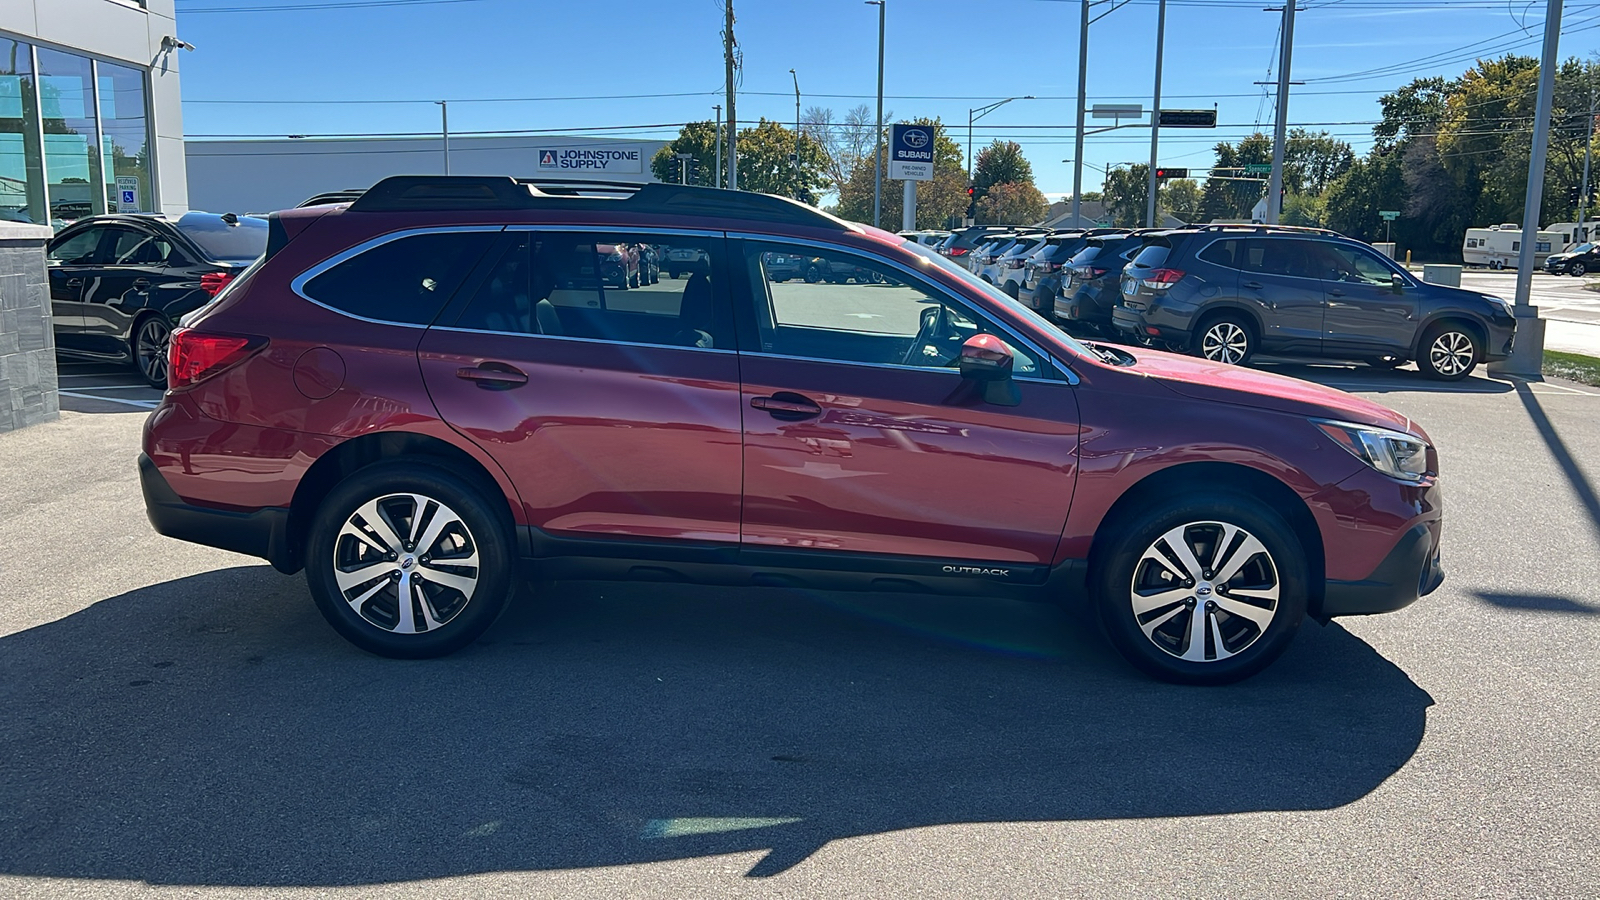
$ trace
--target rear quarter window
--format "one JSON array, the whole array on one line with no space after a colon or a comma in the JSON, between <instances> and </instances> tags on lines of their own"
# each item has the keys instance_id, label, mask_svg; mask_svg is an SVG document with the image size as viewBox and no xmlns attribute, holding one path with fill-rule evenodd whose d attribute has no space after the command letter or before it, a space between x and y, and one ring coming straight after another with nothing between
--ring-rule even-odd
<instances>
[{"instance_id":1,"label":"rear quarter window","mask_svg":"<svg viewBox=\"0 0 1600 900\"><path fill-rule=\"evenodd\" d=\"M1197 257L1201 260L1224 267L1238 269L1243 268L1243 261L1240 252L1242 241L1238 240L1223 240L1214 242L1205 248Z\"/></svg>"},{"instance_id":2,"label":"rear quarter window","mask_svg":"<svg viewBox=\"0 0 1600 900\"><path fill-rule=\"evenodd\" d=\"M1138 267L1157 268L1162 266L1166 261L1172 249L1167 243L1153 243L1146 245L1135 254L1130 261L1130 265Z\"/></svg>"},{"instance_id":3,"label":"rear quarter window","mask_svg":"<svg viewBox=\"0 0 1600 900\"><path fill-rule=\"evenodd\" d=\"M488 232L440 232L398 238L364 250L306 280L300 288L301 294L316 302L348 314L379 321L421 325L430 324L484 254L496 233Z\"/></svg>"}]
</instances>

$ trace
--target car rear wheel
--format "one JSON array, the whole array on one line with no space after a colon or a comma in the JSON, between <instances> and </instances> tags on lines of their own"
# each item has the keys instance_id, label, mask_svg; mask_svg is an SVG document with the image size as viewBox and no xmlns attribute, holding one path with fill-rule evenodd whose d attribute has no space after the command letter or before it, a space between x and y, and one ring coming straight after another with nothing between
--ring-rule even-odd
<instances>
[{"instance_id":1,"label":"car rear wheel","mask_svg":"<svg viewBox=\"0 0 1600 900\"><path fill-rule=\"evenodd\" d=\"M1003 292L1013 299L1019 299L1020 289L1016 282L1011 281L1007 281L1002 288Z\"/></svg>"},{"instance_id":2,"label":"car rear wheel","mask_svg":"<svg viewBox=\"0 0 1600 900\"><path fill-rule=\"evenodd\" d=\"M318 509L308 540L306 571L313 598L329 624L351 643L371 653L392 658L428 658L449 654L476 640L501 614L513 589L513 547L504 524L478 490L449 472L426 464L386 463L360 470L336 487Z\"/></svg>"},{"instance_id":3,"label":"car rear wheel","mask_svg":"<svg viewBox=\"0 0 1600 900\"><path fill-rule=\"evenodd\" d=\"M1154 677L1178 683L1219 684L1237 681L1261 671L1287 649L1306 612L1308 575L1304 551L1288 525L1273 509L1250 498L1228 494L1198 494L1169 499L1120 517L1106 528L1110 540L1093 561L1094 599L1110 641L1129 662Z\"/></svg>"},{"instance_id":4,"label":"car rear wheel","mask_svg":"<svg viewBox=\"0 0 1600 900\"><path fill-rule=\"evenodd\" d=\"M1236 365L1244 365L1255 353L1255 339L1249 325L1233 314L1224 314L1205 321L1192 348L1195 355L1214 361Z\"/></svg>"},{"instance_id":5,"label":"car rear wheel","mask_svg":"<svg viewBox=\"0 0 1600 900\"><path fill-rule=\"evenodd\" d=\"M806 269L804 276L804 281L809 284L815 284L821 282L823 278L820 268L816 266L811 266Z\"/></svg>"},{"instance_id":6,"label":"car rear wheel","mask_svg":"<svg viewBox=\"0 0 1600 900\"><path fill-rule=\"evenodd\" d=\"M1467 378L1482 355L1477 336L1470 329L1455 323L1442 323L1433 326L1424 334L1417 362L1420 370L1430 377L1438 380L1455 381Z\"/></svg>"},{"instance_id":7,"label":"car rear wheel","mask_svg":"<svg viewBox=\"0 0 1600 900\"><path fill-rule=\"evenodd\" d=\"M158 313L153 313L140 320L130 341L130 356L141 377L152 387L163 389L167 388L168 348L172 327L166 317Z\"/></svg>"}]
</instances>

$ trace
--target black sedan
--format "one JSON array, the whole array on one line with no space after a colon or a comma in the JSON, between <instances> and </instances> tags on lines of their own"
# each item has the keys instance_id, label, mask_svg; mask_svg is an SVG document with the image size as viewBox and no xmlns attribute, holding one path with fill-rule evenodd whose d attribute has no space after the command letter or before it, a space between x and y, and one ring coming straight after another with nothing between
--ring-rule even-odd
<instances>
[{"instance_id":1,"label":"black sedan","mask_svg":"<svg viewBox=\"0 0 1600 900\"><path fill-rule=\"evenodd\" d=\"M191 212L176 219L152 215L103 215L80 220L56 235L48 246L48 273L57 351L72 356L130 362L151 386L166 387L168 337L177 319L209 301L265 251L268 221L257 217Z\"/></svg>"},{"instance_id":2,"label":"black sedan","mask_svg":"<svg viewBox=\"0 0 1600 900\"><path fill-rule=\"evenodd\" d=\"M1590 272L1600 271L1600 244L1590 243L1583 243L1561 253L1553 254L1546 258L1545 267L1550 274L1570 274L1576 276L1582 276Z\"/></svg>"}]
</instances>

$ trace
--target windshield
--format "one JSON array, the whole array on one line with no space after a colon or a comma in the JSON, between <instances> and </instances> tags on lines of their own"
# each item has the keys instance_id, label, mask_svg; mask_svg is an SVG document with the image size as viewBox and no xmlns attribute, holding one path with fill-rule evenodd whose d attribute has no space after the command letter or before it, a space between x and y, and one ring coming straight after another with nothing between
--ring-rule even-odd
<instances>
[{"instance_id":1,"label":"windshield","mask_svg":"<svg viewBox=\"0 0 1600 900\"><path fill-rule=\"evenodd\" d=\"M207 255L215 260L225 262L248 262L263 255L267 244L268 224L265 219L251 216L238 216L236 224L230 225L219 216L189 212L176 222L177 229L191 240Z\"/></svg>"},{"instance_id":2,"label":"windshield","mask_svg":"<svg viewBox=\"0 0 1600 900\"><path fill-rule=\"evenodd\" d=\"M988 298L1041 329L1047 329L1058 339L1086 358L1103 358L1073 337L1061 331L1033 310L1012 298L994 285L984 281L980 277L919 245L914 241L907 241L905 246L922 258L982 293Z\"/></svg>"},{"instance_id":3,"label":"windshield","mask_svg":"<svg viewBox=\"0 0 1600 900\"><path fill-rule=\"evenodd\" d=\"M1588 252L1596 247L1594 243L1584 243L1575 247L1567 252L1576 254Z\"/></svg>"}]
</instances>

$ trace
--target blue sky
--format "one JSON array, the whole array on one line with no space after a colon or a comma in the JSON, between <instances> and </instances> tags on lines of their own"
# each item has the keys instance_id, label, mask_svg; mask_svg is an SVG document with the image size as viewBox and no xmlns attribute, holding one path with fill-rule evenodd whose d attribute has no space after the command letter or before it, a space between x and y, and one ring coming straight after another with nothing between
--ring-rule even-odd
<instances>
[{"instance_id":1,"label":"blue sky","mask_svg":"<svg viewBox=\"0 0 1600 900\"><path fill-rule=\"evenodd\" d=\"M535 0L177 0L180 36L200 48L182 58L185 128L190 136L437 132L440 117L433 99L449 99L452 132L647 126L710 118L722 86L721 0L609 0L603 4ZM1022 142L1041 189L1051 196L1070 191L1077 62L1078 4L1059 0L888 0L884 107L896 117L940 116L964 145L968 110L1007 96L1028 95L983 119L974 132L979 146L997 136ZM1425 74L1458 75L1481 51L1537 53L1545 3L1531 0L1300 0L1292 73L1290 122L1332 132L1365 150L1380 94ZM794 119L792 68L798 72L804 106L825 105L838 112L876 100L877 9L858 0L734 0L744 69L738 103L740 121ZM1219 107L1222 129L1163 131L1163 165L1206 167L1213 143L1270 127L1274 108L1257 84L1273 72L1281 14L1241 0L1169 0L1163 107ZM1089 102L1150 102L1154 57L1156 0L1134 0L1091 26ZM1148 129L1130 129L1088 138L1085 190L1098 190L1104 165L1148 159ZM1600 36L1600 2L1568 2L1561 55L1591 55ZM669 139L677 129L634 127L594 133ZM223 11L250 7L273 7L273 12ZM317 2L339 8L292 9Z\"/></svg>"}]
</instances>

